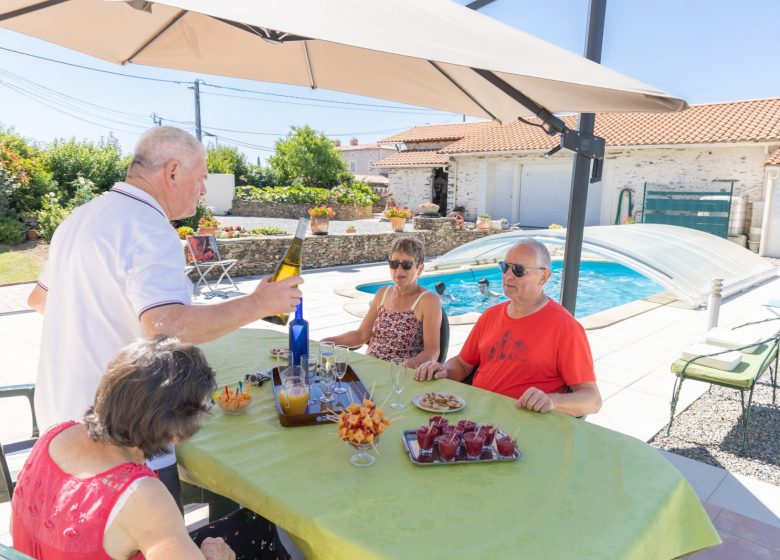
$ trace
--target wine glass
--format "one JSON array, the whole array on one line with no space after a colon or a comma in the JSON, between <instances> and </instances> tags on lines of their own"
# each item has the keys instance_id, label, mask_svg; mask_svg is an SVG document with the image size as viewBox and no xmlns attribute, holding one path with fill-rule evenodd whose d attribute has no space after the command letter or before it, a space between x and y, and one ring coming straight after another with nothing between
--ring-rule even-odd
<instances>
[{"instance_id":1,"label":"wine glass","mask_svg":"<svg viewBox=\"0 0 780 560\"><path fill-rule=\"evenodd\" d=\"M346 394L347 390L342 385L342 380L346 373L348 365L349 353L349 348L343 345L335 346L336 354L336 360L334 365L335 369L335 374L338 380L338 385L335 389L334 392L338 394Z\"/></svg>"},{"instance_id":2,"label":"wine glass","mask_svg":"<svg viewBox=\"0 0 780 560\"><path fill-rule=\"evenodd\" d=\"M320 401L324 403L330 403L334 401L333 392L336 381L336 377L334 367L324 368L323 369L320 374L320 381L319 383L322 394Z\"/></svg>"},{"instance_id":3,"label":"wine glass","mask_svg":"<svg viewBox=\"0 0 780 560\"><path fill-rule=\"evenodd\" d=\"M405 364L405 359L401 358L393 358L390 363L391 379L394 390L396 394L396 402L390 404L391 408L400 410L406 408L406 404L400 400L400 396L403 390L406 386L410 378L410 374L408 369Z\"/></svg>"}]
</instances>

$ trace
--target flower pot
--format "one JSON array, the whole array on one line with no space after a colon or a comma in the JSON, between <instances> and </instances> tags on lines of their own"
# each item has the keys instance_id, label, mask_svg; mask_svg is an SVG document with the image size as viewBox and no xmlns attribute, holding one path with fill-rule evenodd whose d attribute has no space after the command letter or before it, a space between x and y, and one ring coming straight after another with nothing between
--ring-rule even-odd
<instances>
[{"instance_id":1,"label":"flower pot","mask_svg":"<svg viewBox=\"0 0 780 560\"><path fill-rule=\"evenodd\" d=\"M480 217L479 219L478 217L476 224L476 228L480 230L490 230L491 228L491 219L489 218L484 218Z\"/></svg>"},{"instance_id":2,"label":"flower pot","mask_svg":"<svg viewBox=\"0 0 780 560\"><path fill-rule=\"evenodd\" d=\"M217 231L217 227L211 226L199 226L197 232L198 235L216 235Z\"/></svg>"},{"instance_id":3,"label":"flower pot","mask_svg":"<svg viewBox=\"0 0 780 560\"><path fill-rule=\"evenodd\" d=\"M405 227L406 219L399 217L390 217L390 221L393 232L403 232Z\"/></svg>"},{"instance_id":4,"label":"flower pot","mask_svg":"<svg viewBox=\"0 0 780 560\"><path fill-rule=\"evenodd\" d=\"M37 230L35 229L28 229L26 232L26 236L27 240L35 240L39 238L39 234Z\"/></svg>"},{"instance_id":5,"label":"flower pot","mask_svg":"<svg viewBox=\"0 0 780 560\"><path fill-rule=\"evenodd\" d=\"M329 217L327 216L312 216L311 218L310 225L311 231L313 235L328 235Z\"/></svg>"},{"instance_id":6,"label":"flower pot","mask_svg":"<svg viewBox=\"0 0 780 560\"><path fill-rule=\"evenodd\" d=\"M422 205L418 206L419 214L426 215L438 215L439 205L431 204L426 206Z\"/></svg>"}]
</instances>

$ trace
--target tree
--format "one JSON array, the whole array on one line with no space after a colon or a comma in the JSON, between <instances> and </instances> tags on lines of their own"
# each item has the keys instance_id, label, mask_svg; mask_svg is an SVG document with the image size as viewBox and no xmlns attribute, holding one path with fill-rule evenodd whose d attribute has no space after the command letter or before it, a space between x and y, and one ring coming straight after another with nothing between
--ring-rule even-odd
<instances>
[{"instance_id":1,"label":"tree","mask_svg":"<svg viewBox=\"0 0 780 560\"><path fill-rule=\"evenodd\" d=\"M209 173L235 174L235 185L242 185L246 184L246 178L249 173L249 166L246 160L246 156L235 147L229 146L222 146L218 144L209 144L207 151L207 168Z\"/></svg>"},{"instance_id":2,"label":"tree","mask_svg":"<svg viewBox=\"0 0 780 560\"><path fill-rule=\"evenodd\" d=\"M330 188L352 178L347 165L334 145L324 134L316 132L309 125L302 128L293 127L285 139L278 140L275 145L275 152L268 160L269 166L285 185L298 184L304 186L323 187Z\"/></svg>"},{"instance_id":3,"label":"tree","mask_svg":"<svg viewBox=\"0 0 780 560\"><path fill-rule=\"evenodd\" d=\"M61 140L55 140L44 153L44 162L68 201L73 196L79 184L78 179L82 178L91 182L99 192L108 191L116 182L125 180L130 158L123 156L117 141L112 135L106 140L102 140L96 144L85 141L78 142L73 138L67 141Z\"/></svg>"}]
</instances>

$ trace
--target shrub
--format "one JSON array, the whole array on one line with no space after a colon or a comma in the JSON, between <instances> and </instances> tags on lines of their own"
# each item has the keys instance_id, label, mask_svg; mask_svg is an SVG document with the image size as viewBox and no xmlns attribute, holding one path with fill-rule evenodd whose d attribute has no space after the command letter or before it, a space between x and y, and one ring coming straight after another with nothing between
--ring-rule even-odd
<instances>
[{"instance_id":1,"label":"shrub","mask_svg":"<svg viewBox=\"0 0 780 560\"><path fill-rule=\"evenodd\" d=\"M61 205L55 193L50 191L42 200L42 208L37 214L39 222L38 227L38 231L40 236L50 242L56 229L67 217L70 213L71 209Z\"/></svg>"},{"instance_id":2,"label":"shrub","mask_svg":"<svg viewBox=\"0 0 780 560\"><path fill-rule=\"evenodd\" d=\"M247 200L258 200L270 202L290 203L319 204L327 203L329 191L323 188L301 187L269 187L262 189L255 189L251 191L251 197Z\"/></svg>"},{"instance_id":3,"label":"shrub","mask_svg":"<svg viewBox=\"0 0 780 560\"><path fill-rule=\"evenodd\" d=\"M198 224L199 227L219 227L219 223L217 219L212 216L204 216L199 219Z\"/></svg>"},{"instance_id":4,"label":"shrub","mask_svg":"<svg viewBox=\"0 0 780 560\"><path fill-rule=\"evenodd\" d=\"M0 216L0 243L4 243L10 245L19 245L25 238L25 225L17 219L9 216Z\"/></svg>"},{"instance_id":5,"label":"shrub","mask_svg":"<svg viewBox=\"0 0 780 560\"><path fill-rule=\"evenodd\" d=\"M234 176L236 185L243 184L248 173L248 166L245 155L238 151L237 147L214 145L210 144L207 149L207 168L209 173L214 173L233 174Z\"/></svg>"},{"instance_id":6,"label":"shrub","mask_svg":"<svg viewBox=\"0 0 780 560\"><path fill-rule=\"evenodd\" d=\"M180 220L176 220L172 222L175 228L186 226L196 230L199 226L200 218L207 217L209 218L213 216L214 209L205 205L201 200L196 207L196 211L194 215Z\"/></svg>"},{"instance_id":7,"label":"shrub","mask_svg":"<svg viewBox=\"0 0 780 560\"><path fill-rule=\"evenodd\" d=\"M43 153L43 160L46 167L51 173L54 179L61 189L66 191L65 197L68 201L74 195L74 190L67 188L80 178L88 179L100 193L107 190L116 182L124 180L129 163L129 158L124 158L117 141L112 135L106 140L102 140L96 144L84 141L78 142L73 138L67 141L61 140L54 141Z\"/></svg>"},{"instance_id":8,"label":"shrub","mask_svg":"<svg viewBox=\"0 0 780 560\"><path fill-rule=\"evenodd\" d=\"M56 186L50 173L45 170L39 149L35 146L28 144L26 140L8 131L0 129L0 215L29 214L40 209L42 199L48 191L55 190Z\"/></svg>"},{"instance_id":9,"label":"shrub","mask_svg":"<svg viewBox=\"0 0 780 560\"><path fill-rule=\"evenodd\" d=\"M249 235L287 235L287 231L279 227L271 226L264 226L262 227L254 228L246 231Z\"/></svg>"},{"instance_id":10,"label":"shrub","mask_svg":"<svg viewBox=\"0 0 780 560\"><path fill-rule=\"evenodd\" d=\"M241 177L241 182L236 184L246 185L256 187L267 187L276 186L283 183L283 182L275 172L270 168L259 165L249 165L245 175Z\"/></svg>"},{"instance_id":11,"label":"shrub","mask_svg":"<svg viewBox=\"0 0 780 560\"><path fill-rule=\"evenodd\" d=\"M364 206L370 206L377 202L379 198L367 183L361 182L344 183L331 191L331 198L336 202L343 204L354 204Z\"/></svg>"}]
</instances>

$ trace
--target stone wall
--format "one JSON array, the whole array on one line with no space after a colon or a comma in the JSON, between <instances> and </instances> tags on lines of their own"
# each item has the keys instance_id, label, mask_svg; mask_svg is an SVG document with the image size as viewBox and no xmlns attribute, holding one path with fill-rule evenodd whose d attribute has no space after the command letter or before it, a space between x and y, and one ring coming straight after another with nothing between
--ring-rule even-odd
<instances>
[{"instance_id":1,"label":"stone wall","mask_svg":"<svg viewBox=\"0 0 780 560\"><path fill-rule=\"evenodd\" d=\"M385 261L388 257L388 251L393 241L401 235L417 237L424 241L426 256L439 256L458 246L479 238L499 232L454 230L454 219L415 218L415 224L419 220L426 220L421 226L433 228L398 234L390 231L388 223L388 233L358 234L331 234L327 236L306 236L302 257L305 270L345 265ZM234 258L239 261L231 271L231 276L246 276L267 274L271 273L289 246L292 236L266 236L266 237L217 240L222 258Z\"/></svg>"},{"instance_id":2,"label":"stone wall","mask_svg":"<svg viewBox=\"0 0 780 560\"><path fill-rule=\"evenodd\" d=\"M307 210L316 204L298 204L258 201L248 201L233 199L232 216L284 218L296 219L308 216ZM334 219L347 221L352 220L368 219L372 218L372 206L329 204L336 214Z\"/></svg>"}]
</instances>

